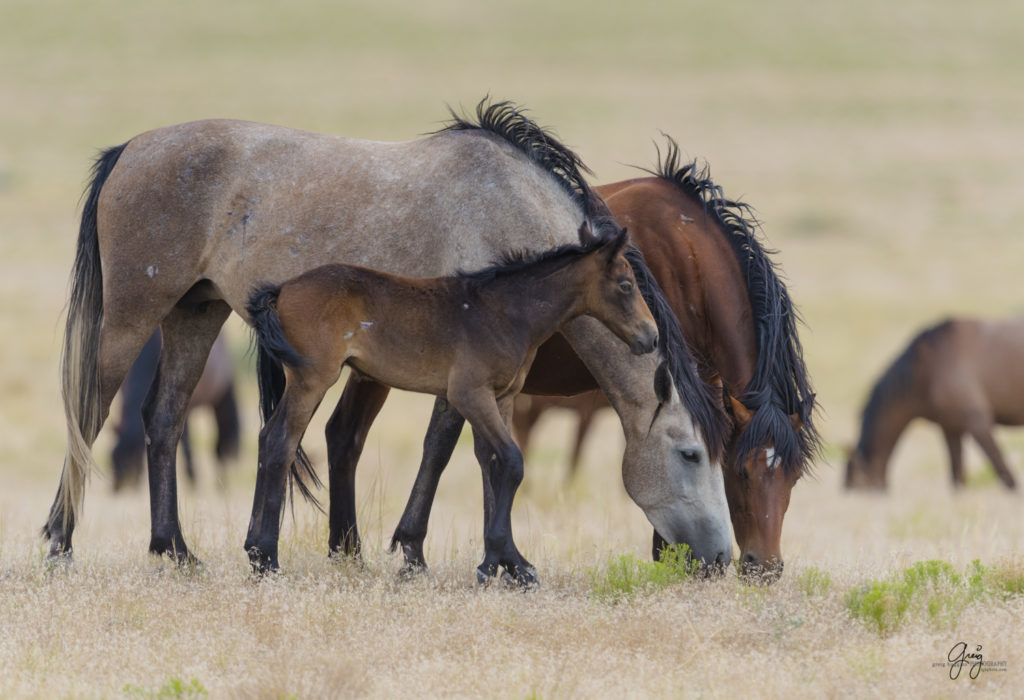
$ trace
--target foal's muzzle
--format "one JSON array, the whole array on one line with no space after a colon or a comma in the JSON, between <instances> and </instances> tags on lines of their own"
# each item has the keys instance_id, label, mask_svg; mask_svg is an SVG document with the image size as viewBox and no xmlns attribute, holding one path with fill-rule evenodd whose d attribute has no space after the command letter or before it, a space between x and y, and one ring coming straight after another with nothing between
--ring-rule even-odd
<instances>
[{"instance_id":1,"label":"foal's muzzle","mask_svg":"<svg viewBox=\"0 0 1024 700\"><path fill-rule=\"evenodd\" d=\"M631 345L631 350L633 354L638 355L647 354L652 352L658 347L658 332L655 326L650 326L645 328L643 332L635 336Z\"/></svg>"}]
</instances>

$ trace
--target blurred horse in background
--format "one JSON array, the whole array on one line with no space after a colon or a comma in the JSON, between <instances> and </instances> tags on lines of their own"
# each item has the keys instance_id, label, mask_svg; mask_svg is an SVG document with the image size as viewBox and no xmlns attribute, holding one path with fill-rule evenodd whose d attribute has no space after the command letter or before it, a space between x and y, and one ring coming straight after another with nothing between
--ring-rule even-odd
<instances>
[{"instance_id":1,"label":"blurred horse in background","mask_svg":"<svg viewBox=\"0 0 1024 700\"><path fill-rule=\"evenodd\" d=\"M733 529L741 551L740 570L743 575L771 582L782 573L781 530L792 487L809 468L820 442L813 420L814 399L797 330L796 311L770 257L757 238L759 225L746 204L725 199L722 191L696 163L681 164L678 145L669 137L666 153L650 176L597 187L614 216L627 228L647 263L698 362L698 370L706 384L719 386L718 398L733 417L723 469ZM576 394L596 387L585 366L557 334L540 350L523 393ZM408 565L422 565L429 505L445 462L425 458L413 494L393 537L392 546L402 546ZM653 554L657 559L666 542L655 527ZM542 378L543 392L531 388L531 378ZM590 417L598 405L586 398L586 416ZM520 430L525 430L529 416L520 411ZM549 399L541 397L539 406L549 405Z\"/></svg>"},{"instance_id":2,"label":"blurred horse in background","mask_svg":"<svg viewBox=\"0 0 1024 700\"><path fill-rule=\"evenodd\" d=\"M962 487L965 482L962 453L963 434L971 435L985 453L1002 483L1009 489L1015 489L1015 480L993 436L994 425L1024 426L1024 316L1005 320L951 319L929 328L918 334L875 383L862 414L860 438L847 463L845 484L847 488L886 489L888 463L897 441L912 420L922 418L938 424L944 435L949 455L953 486Z\"/></svg>"},{"instance_id":3,"label":"blurred horse in background","mask_svg":"<svg viewBox=\"0 0 1024 700\"><path fill-rule=\"evenodd\" d=\"M121 418L116 428L117 439L111 454L114 491L140 483L145 455L145 433L142 416L142 406L152 385L160 358L161 338L158 330L150 337L121 386ZM202 374L193 392L188 408L190 413L197 408L207 407L212 410L217 430L215 453L222 477L227 464L239 455L240 421L235 392L234 375L229 352L222 333L218 337L211 350ZM188 425L186 421L181 440L186 476L192 484L196 483L195 461L192 453Z\"/></svg>"}]
</instances>

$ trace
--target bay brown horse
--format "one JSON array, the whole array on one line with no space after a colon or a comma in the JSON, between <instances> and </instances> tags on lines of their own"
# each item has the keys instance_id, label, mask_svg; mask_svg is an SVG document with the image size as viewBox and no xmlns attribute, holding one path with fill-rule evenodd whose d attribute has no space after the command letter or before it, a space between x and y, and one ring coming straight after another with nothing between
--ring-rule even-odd
<instances>
[{"instance_id":1,"label":"bay brown horse","mask_svg":"<svg viewBox=\"0 0 1024 700\"><path fill-rule=\"evenodd\" d=\"M516 549L511 531L511 506L523 474L523 459L505 424L539 345L567 322L583 314L597 319L638 354L653 352L658 339L655 322L637 290L632 270L621 253L626 241L625 229L614 237L576 246L564 246L536 256L508 260L479 272L439 278L415 279L393 276L358 267L333 265L317 268L279 286L267 286L254 293L247 309L262 351L284 365L285 385L260 436L259 473L246 547L255 572L278 569L277 544L287 472L312 415L345 366L384 385L444 397L472 426L485 486L485 557L478 569L478 580L488 582L502 567L511 579L527 587L537 583L536 570Z\"/></svg>"},{"instance_id":2,"label":"bay brown horse","mask_svg":"<svg viewBox=\"0 0 1024 700\"><path fill-rule=\"evenodd\" d=\"M508 102L479 104L475 120L457 117L439 132L413 141L386 143L336 137L235 120L208 120L155 129L102 153L95 163L83 210L72 274L61 365L68 448L57 493L42 533L50 542L48 561L70 558L73 533L93 461L91 447L128 368L156 327L163 332L163 347L156 379L144 406L152 522L149 551L192 562L179 522L175 457L188 402L218 331L232 309L247 320L246 303L256 281L279 282L328 262L349 263L413 277L430 277L483 266L509 250L537 251L579 241L577 231L585 220L599 238L619 228L585 180L580 159ZM627 438L622 477L631 496L666 537L675 542L690 523L700 523L699 546L721 558L729 547L728 515L718 458L723 442L723 413L704 391L671 318L654 311L662 340L658 353L635 357L597 321L581 316L561 330L619 409ZM664 303L638 255L630 260L649 308ZM654 386L661 361L669 362L672 395L664 402ZM379 405L386 388L359 398ZM697 455L698 465L683 461L682 453Z\"/></svg>"},{"instance_id":3,"label":"bay brown horse","mask_svg":"<svg viewBox=\"0 0 1024 700\"><path fill-rule=\"evenodd\" d=\"M948 448L953 486L960 487L965 483L961 443L965 434L973 437L990 461L999 478L1007 488L1014 489L1017 483L993 436L994 425L1024 426L1024 316L1002 320L954 319L942 322L919 333L876 382L862 413L860 438L847 463L845 484L847 488L886 489L888 464L895 445L907 426L918 417L935 423L941 428Z\"/></svg>"},{"instance_id":4,"label":"bay brown horse","mask_svg":"<svg viewBox=\"0 0 1024 700\"><path fill-rule=\"evenodd\" d=\"M145 431L142 420L142 407L155 375L159 361L161 344L160 332L155 332L147 342L133 364L121 387L121 418L116 428L117 439L111 454L113 477L113 490L117 491L129 485L137 484L141 477L145 454ZM212 347L202 374L191 397L188 409L190 413L197 408L207 407L212 410L217 430L215 450L218 466L222 469L239 454L240 423L234 384L234 374L226 341L221 333ZM197 480L187 421L181 439L186 477L194 484Z\"/></svg>"},{"instance_id":5,"label":"bay brown horse","mask_svg":"<svg viewBox=\"0 0 1024 700\"><path fill-rule=\"evenodd\" d=\"M667 151L653 175L596 188L620 222L626 225L669 305L665 312L673 315L695 353L705 386L717 385L716 400L725 403L733 419L726 452L725 484L734 531L741 550L741 572L771 582L782 572L781 531L792 487L809 468L820 441L812 418L815 403L797 331L798 315L769 255L758 239L759 226L747 205L726 199L704 170L681 162L677 145L669 138ZM444 405L436 409L424 447L423 461L407 506L392 539L392 548L401 546L408 566L424 567L423 547L430 505L462 424ZM524 389L524 394L567 396L596 388L588 367L559 335L541 347ZM336 508L334 482L352 484L357 456L372 416L369 412L353 424L353 436L345 442L347 461L332 464L331 547L338 547L356 532L354 502L350 489L345 494L350 505ZM665 544L659 524L655 524L654 557Z\"/></svg>"}]
</instances>

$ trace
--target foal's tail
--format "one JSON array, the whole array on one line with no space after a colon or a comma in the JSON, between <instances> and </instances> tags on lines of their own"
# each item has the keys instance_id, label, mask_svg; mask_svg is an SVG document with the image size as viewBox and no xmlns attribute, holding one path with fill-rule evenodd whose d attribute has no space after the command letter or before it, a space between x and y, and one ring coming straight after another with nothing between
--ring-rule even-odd
<instances>
[{"instance_id":1,"label":"foal's tail","mask_svg":"<svg viewBox=\"0 0 1024 700\"><path fill-rule=\"evenodd\" d=\"M279 287L267 284L257 288L251 295L247 308L257 342L257 375L262 425L266 425L282 398L285 388L284 364L296 367L302 367L307 362L290 344L284 334L276 308L276 302L280 291ZM321 505L306 482L307 477L316 488L322 488L323 484L308 457L300 445L289 473L290 480L306 500L312 503L323 512Z\"/></svg>"},{"instance_id":2,"label":"foal's tail","mask_svg":"<svg viewBox=\"0 0 1024 700\"><path fill-rule=\"evenodd\" d=\"M71 278L60 370L62 394L67 428L67 450L58 492L42 535L48 538L59 530L65 532L81 508L86 480L95 464L90 448L103 423L99 381L99 338L103 315L102 274L98 241L97 218L98 201L102 188L128 143L102 151L94 163L87 197L83 210Z\"/></svg>"}]
</instances>

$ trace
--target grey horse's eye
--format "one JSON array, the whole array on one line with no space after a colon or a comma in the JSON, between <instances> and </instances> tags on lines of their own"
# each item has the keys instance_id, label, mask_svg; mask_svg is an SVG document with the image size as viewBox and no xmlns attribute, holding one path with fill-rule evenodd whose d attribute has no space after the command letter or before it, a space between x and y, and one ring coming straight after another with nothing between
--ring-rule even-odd
<instances>
[{"instance_id":1,"label":"grey horse's eye","mask_svg":"<svg viewBox=\"0 0 1024 700\"><path fill-rule=\"evenodd\" d=\"M701 455L699 450L695 449L682 449L680 453L684 461L691 464L699 464L701 460Z\"/></svg>"}]
</instances>

